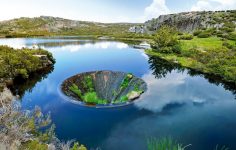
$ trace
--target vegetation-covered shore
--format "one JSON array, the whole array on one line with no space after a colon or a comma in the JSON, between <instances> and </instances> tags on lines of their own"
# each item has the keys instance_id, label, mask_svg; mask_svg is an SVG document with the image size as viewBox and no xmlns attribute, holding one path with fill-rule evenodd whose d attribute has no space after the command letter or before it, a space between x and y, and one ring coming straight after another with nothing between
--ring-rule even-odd
<instances>
[{"instance_id":1,"label":"vegetation-covered shore","mask_svg":"<svg viewBox=\"0 0 236 150\"><path fill-rule=\"evenodd\" d=\"M6 86L6 84L11 84L8 82L13 82L14 78L23 79L31 78L32 73L37 72L44 69L49 67L53 67L55 61L51 53L45 50L41 49L30 49L26 48L18 49L14 49L10 47L4 46L0 46L0 110L0 149L7 149L17 150L15 149L23 150L27 149L32 150L54 150L58 149L65 150L86 150L86 147L84 145L80 145L77 141L72 141L64 142L59 140L56 135L54 131L55 127L50 118L50 114L44 116L39 107L35 107L35 110L28 110L22 111L19 103L15 101L14 102L15 96ZM29 84L35 84L34 80ZM19 89L19 93L21 93L22 89Z\"/></svg>"},{"instance_id":2,"label":"vegetation-covered shore","mask_svg":"<svg viewBox=\"0 0 236 150\"><path fill-rule=\"evenodd\" d=\"M18 49L14 49L10 47L6 46L0 46L0 83L9 82L11 82L14 78L19 76L23 78L28 78L30 73L46 68L51 66L52 67L55 62L55 61L51 53L45 50L41 49L30 49L26 48Z\"/></svg>"},{"instance_id":3,"label":"vegetation-covered shore","mask_svg":"<svg viewBox=\"0 0 236 150\"><path fill-rule=\"evenodd\" d=\"M183 38L183 34L180 34L171 27L167 26L164 26L157 32L153 40L152 49L146 50L146 53L149 55L156 56L171 62L177 63L185 67L189 68L205 73L209 74L213 74L220 77L224 80L230 82L236 82L236 41L230 38L226 38L219 37L213 34L211 36L203 38L189 34L184 36L190 38ZM235 37L236 33L232 31L229 34Z\"/></svg>"}]
</instances>

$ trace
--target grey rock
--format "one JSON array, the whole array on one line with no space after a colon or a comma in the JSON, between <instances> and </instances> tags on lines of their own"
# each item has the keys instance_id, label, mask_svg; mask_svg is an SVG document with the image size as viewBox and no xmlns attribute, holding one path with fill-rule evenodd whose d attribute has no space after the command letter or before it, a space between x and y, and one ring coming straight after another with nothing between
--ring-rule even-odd
<instances>
[{"instance_id":1,"label":"grey rock","mask_svg":"<svg viewBox=\"0 0 236 150\"><path fill-rule=\"evenodd\" d=\"M172 26L176 27L179 31L184 32L188 32L190 33L197 29L202 28L216 28L218 29L223 27L224 26L224 22L231 22L236 23L236 19L235 17L228 19L227 18L229 15L233 16L232 14L236 13L236 10L233 10L229 11L201 11L187 12L175 14L162 15L157 18L155 18L146 22L145 22L143 26L134 26L130 28L129 32L142 33L153 33L161 27L161 26L166 25ZM220 17L220 16L224 16L225 17Z\"/></svg>"}]
</instances>

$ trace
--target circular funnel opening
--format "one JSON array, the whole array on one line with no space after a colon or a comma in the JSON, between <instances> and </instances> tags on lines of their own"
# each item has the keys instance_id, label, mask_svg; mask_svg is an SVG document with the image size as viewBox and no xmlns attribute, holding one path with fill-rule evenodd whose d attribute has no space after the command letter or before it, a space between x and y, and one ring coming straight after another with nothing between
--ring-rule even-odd
<instances>
[{"instance_id":1,"label":"circular funnel opening","mask_svg":"<svg viewBox=\"0 0 236 150\"><path fill-rule=\"evenodd\" d=\"M116 106L128 104L137 99L147 90L147 85L142 79L138 78L133 75L129 73L109 71L97 71L93 72L87 72L76 75L69 78L64 81L61 88L62 88L63 93L74 100L81 102L81 104L89 106Z\"/></svg>"}]
</instances>

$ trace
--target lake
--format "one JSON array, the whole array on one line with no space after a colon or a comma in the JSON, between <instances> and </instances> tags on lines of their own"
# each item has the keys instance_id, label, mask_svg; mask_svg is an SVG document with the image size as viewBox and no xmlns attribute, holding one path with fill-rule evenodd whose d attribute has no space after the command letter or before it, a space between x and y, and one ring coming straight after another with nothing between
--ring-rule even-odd
<instances>
[{"instance_id":1,"label":"lake","mask_svg":"<svg viewBox=\"0 0 236 150\"><path fill-rule=\"evenodd\" d=\"M55 67L39 74L32 74L29 80L24 82L20 82L11 89L14 93L20 95L20 99L23 109L34 109L35 106L40 106L45 114L50 112L53 121L56 126L55 133L62 140L75 139L89 148L100 148L106 150L119 150L123 149L132 150L147 149L147 139L154 137L158 138L171 137L184 145L192 144L188 149L194 150L205 149L213 149L218 145L222 146L224 145L232 149L236 149L236 116L236 99L235 84L227 84L210 75L203 75L188 69L185 69L175 64L171 64L160 59L147 56L143 50L136 49L131 45L125 43L113 41L100 41L72 39L20 38L14 39L0 39L0 44L7 45L17 48L24 47L32 47L36 45L51 52L56 60ZM99 109L81 106L70 102L61 92L60 87L63 81L67 78L79 73L98 70L104 70L121 71L134 74L134 75L143 79L148 84L148 90L134 104L116 108L111 108Z\"/></svg>"}]
</instances>

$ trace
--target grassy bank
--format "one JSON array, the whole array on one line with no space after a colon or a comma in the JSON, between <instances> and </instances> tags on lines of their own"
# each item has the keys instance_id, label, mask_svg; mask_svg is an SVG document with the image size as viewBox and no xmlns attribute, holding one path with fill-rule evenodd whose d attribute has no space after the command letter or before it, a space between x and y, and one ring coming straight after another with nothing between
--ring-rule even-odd
<instances>
[{"instance_id":1,"label":"grassy bank","mask_svg":"<svg viewBox=\"0 0 236 150\"><path fill-rule=\"evenodd\" d=\"M221 77L223 80L236 83L236 42L231 40L223 40L217 37L201 38L194 37L192 40L180 40L181 53L164 53L154 49L146 50L146 53L149 55L156 56L171 62L178 63L183 66L189 68L205 73L209 74L213 74Z\"/></svg>"}]
</instances>

